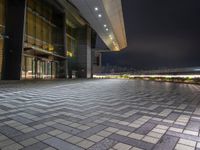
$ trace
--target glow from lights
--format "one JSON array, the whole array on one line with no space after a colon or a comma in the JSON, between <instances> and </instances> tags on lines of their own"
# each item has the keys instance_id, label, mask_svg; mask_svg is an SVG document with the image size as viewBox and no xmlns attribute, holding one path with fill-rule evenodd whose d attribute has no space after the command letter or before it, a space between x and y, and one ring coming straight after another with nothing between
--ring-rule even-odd
<instances>
[{"instance_id":1,"label":"glow from lights","mask_svg":"<svg viewBox=\"0 0 200 150\"><path fill-rule=\"evenodd\" d=\"M69 51L67 51L67 56L69 57L73 57L73 53Z\"/></svg>"},{"instance_id":2,"label":"glow from lights","mask_svg":"<svg viewBox=\"0 0 200 150\"><path fill-rule=\"evenodd\" d=\"M105 23L104 25L105 29L107 26Z\"/></svg>"},{"instance_id":3,"label":"glow from lights","mask_svg":"<svg viewBox=\"0 0 200 150\"><path fill-rule=\"evenodd\" d=\"M110 29L106 28L106 32L107 31Z\"/></svg>"},{"instance_id":4,"label":"glow from lights","mask_svg":"<svg viewBox=\"0 0 200 150\"><path fill-rule=\"evenodd\" d=\"M98 14L98 17L101 18L103 16L100 14Z\"/></svg>"},{"instance_id":5,"label":"glow from lights","mask_svg":"<svg viewBox=\"0 0 200 150\"><path fill-rule=\"evenodd\" d=\"M194 69L194 71L200 71L200 68L196 68L198 69Z\"/></svg>"},{"instance_id":6,"label":"glow from lights","mask_svg":"<svg viewBox=\"0 0 200 150\"><path fill-rule=\"evenodd\" d=\"M195 78L199 79L200 77L200 75L196 74L197 75L134 75L128 74L127 76L130 78L170 78L174 79L172 78L178 79L176 78L183 79L189 79L187 78L191 79L195 79ZM105 75L101 74L103 75L94 75L95 78L119 78L120 74L109 74Z\"/></svg>"},{"instance_id":7,"label":"glow from lights","mask_svg":"<svg viewBox=\"0 0 200 150\"><path fill-rule=\"evenodd\" d=\"M95 7L94 10L97 11L99 10L98 7Z\"/></svg>"}]
</instances>

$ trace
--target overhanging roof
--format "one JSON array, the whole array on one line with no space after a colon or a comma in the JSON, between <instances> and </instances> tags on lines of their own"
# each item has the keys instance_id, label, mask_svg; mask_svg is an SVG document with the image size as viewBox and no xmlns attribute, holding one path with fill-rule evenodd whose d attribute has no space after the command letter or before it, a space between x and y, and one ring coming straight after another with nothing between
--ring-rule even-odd
<instances>
[{"instance_id":1,"label":"overhanging roof","mask_svg":"<svg viewBox=\"0 0 200 150\"><path fill-rule=\"evenodd\" d=\"M78 8L82 16L87 20L90 25L97 33L109 49L113 51L118 51L126 47L127 45L125 30L124 23L122 7L121 0L69 0L70 2Z\"/></svg>"}]
</instances>

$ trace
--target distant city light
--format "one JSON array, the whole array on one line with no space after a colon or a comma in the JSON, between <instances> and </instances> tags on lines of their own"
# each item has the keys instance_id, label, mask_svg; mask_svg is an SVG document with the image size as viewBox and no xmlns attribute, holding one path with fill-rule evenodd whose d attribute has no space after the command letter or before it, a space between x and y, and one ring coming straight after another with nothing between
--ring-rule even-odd
<instances>
[{"instance_id":1,"label":"distant city light","mask_svg":"<svg viewBox=\"0 0 200 150\"><path fill-rule=\"evenodd\" d=\"M128 74L130 75L126 75L129 76L131 78L181 78L179 79L184 78L189 78L191 79L200 78L200 75L196 74L197 75L134 75ZM118 74L106 74L108 75L101 74L99 75L97 74L93 76L96 78L105 78L109 77L116 78L120 75Z\"/></svg>"}]
</instances>

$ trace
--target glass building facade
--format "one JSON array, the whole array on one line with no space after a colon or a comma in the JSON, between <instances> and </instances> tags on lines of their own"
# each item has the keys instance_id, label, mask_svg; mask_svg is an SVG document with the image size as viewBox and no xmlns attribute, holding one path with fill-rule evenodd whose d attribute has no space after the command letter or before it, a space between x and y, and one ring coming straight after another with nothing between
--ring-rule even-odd
<instances>
[{"instance_id":1,"label":"glass building facade","mask_svg":"<svg viewBox=\"0 0 200 150\"><path fill-rule=\"evenodd\" d=\"M14 0L15 2L11 0L0 0L0 69L1 79L9 80L44 79L69 78L76 77L84 77L84 75L78 75L78 71L81 74L80 70L83 70L85 66L80 69L81 63L85 64L87 62L84 49L88 49L88 38L92 37L85 32L89 27L86 22L81 24L74 15L74 14L79 15L77 10L67 2L70 7L71 8L65 12L59 7L55 1L37 0ZM72 16L70 9L76 10ZM15 14L19 18L15 20ZM12 4L16 2L16 6ZM7 22L4 18L8 18ZM8 24L8 28L4 27Z\"/></svg>"},{"instance_id":2,"label":"glass building facade","mask_svg":"<svg viewBox=\"0 0 200 150\"><path fill-rule=\"evenodd\" d=\"M108 35L110 34L103 26L106 22L111 26L107 18L109 17L104 7L103 1L100 1L103 13L102 14L107 15L107 17L102 17L100 22L89 14L93 11L94 16L97 12L94 11L94 5L98 4L97 1L91 3L87 0L83 1L69 0L0 0L0 79L7 80L45 79L68 78L76 77L81 78L92 78L92 51L95 47L95 43L96 35L102 36L105 44L110 44L109 47L113 47L112 42ZM109 31L111 33L112 26Z\"/></svg>"},{"instance_id":3,"label":"glass building facade","mask_svg":"<svg viewBox=\"0 0 200 150\"><path fill-rule=\"evenodd\" d=\"M59 56L65 57L63 41L62 19L56 12L55 8L49 4L44 1L32 0L27 0L26 15L25 38L25 42L24 51L22 61L22 79L53 79L57 77L59 65Z\"/></svg>"}]
</instances>

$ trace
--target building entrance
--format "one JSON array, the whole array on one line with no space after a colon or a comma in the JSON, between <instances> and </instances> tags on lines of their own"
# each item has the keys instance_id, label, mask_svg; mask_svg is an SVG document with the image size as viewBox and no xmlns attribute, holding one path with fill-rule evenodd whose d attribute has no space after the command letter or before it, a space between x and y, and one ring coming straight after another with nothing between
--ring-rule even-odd
<instances>
[{"instance_id":1,"label":"building entrance","mask_svg":"<svg viewBox=\"0 0 200 150\"><path fill-rule=\"evenodd\" d=\"M56 78L57 74L58 62L54 61L52 61L45 59L37 57L25 56L24 57L23 61L22 74L22 79L52 79Z\"/></svg>"}]
</instances>

